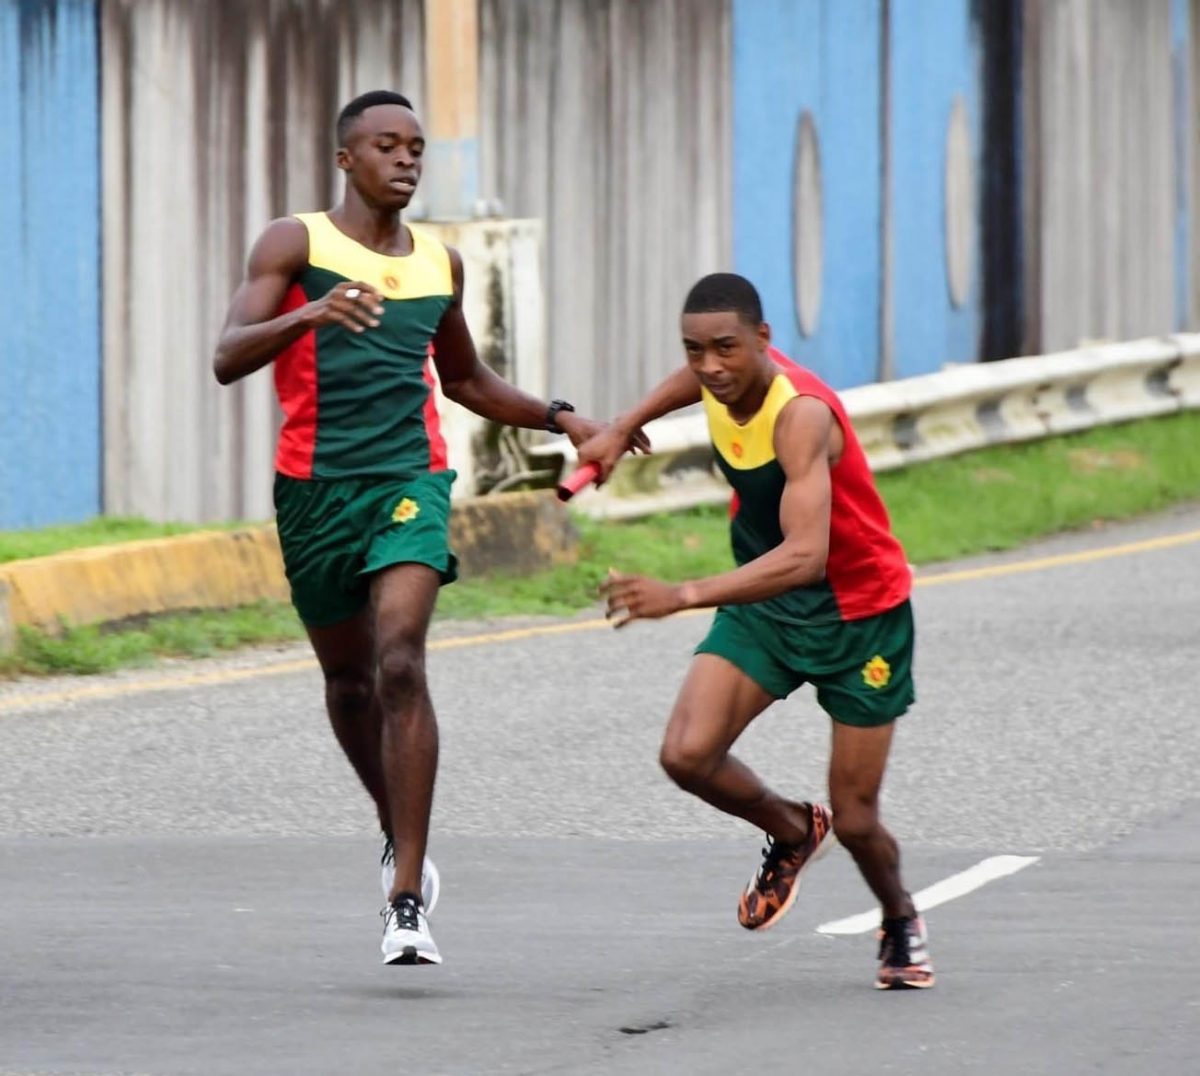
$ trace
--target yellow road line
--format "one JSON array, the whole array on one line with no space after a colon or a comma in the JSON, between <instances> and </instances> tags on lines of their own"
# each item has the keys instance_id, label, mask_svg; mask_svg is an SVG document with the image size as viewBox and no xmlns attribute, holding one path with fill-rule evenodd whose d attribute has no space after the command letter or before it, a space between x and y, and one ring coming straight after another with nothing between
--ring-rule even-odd
<instances>
[{"instance_id":1,"label":"yellow road line","mask_svg":"<svg viewBox=\"0 0 1200 1076\"><path fill-rule=\"evenodd\" d=\"M916 578L916 586L926 587L1036 571L1055 567L1086 563L1117 557L1175 547L1200 541L1200 530L1101 548L951 572Z\"/></svg>"},{"instance_id":2,"label":"yellow road line","mask_svg":"<svg viewBox=\"0 0 1200 1076\"><path fill-rule=\"evenodd\" d=\"M162 676L0 697L0 713L91 699L101 699L190 687L223 684L316 669L316 659L307 656L254 667ZM919 577L914 582L918 588L965 582L1085 563L1176 547L1200 541L1200 530L1089 550ZM604 617L556 624L535 626L433 640L427 645L430 651L449 650L606 628L610 623Z\"/></svg>"}]
</instances>

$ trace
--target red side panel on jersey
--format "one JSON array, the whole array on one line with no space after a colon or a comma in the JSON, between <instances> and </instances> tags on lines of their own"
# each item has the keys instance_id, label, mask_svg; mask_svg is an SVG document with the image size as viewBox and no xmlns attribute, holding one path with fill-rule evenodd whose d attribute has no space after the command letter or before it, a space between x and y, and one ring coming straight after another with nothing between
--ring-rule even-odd
<instances>
[{"instance_id":1,"label":"red side panel on jersey","mask_svg":"<svg viewBox=\"0 0 1200 1076\"><path fill-rule=\"evenodd\" d=\"M433 350L431 345L424 371L424 379L429 388L429 394L424 407L424 420L429 443L430 472L442 471L448 469L448 454L446 442L441 431L441 423L436 400L437 381L435 368L433 362Z\"/></svg>"},{"instance_id":2,"label":"red side panel on jersey","mask_svg":"<svg viewBox=\"0 0 1200 1076\"><path fill-rule=\"evenodd\" d=\"M770 353L800 394L818 398L831 408L842 429L845 443L842 456L831 472L832 497L830 541L825 575L836 597L843 619L853 620L882 613L904 601L911 592L912 574L902 547L891 531L888 513L875 485L865 454L837 393L816 376L771 347Z\"/></svg>"},{"instance_id":3,"label":"red side panel on jersey","mask_svg":"<svg viewBox=\"0 0 1200 1076\"><path fill-rule=\"evenodd\" d=\"M312 476L317 427L318 405L315 332L310 331L297 340L278 356L274 364L275 385L284 416L276 457L276 470L293 478L308 479ZM304 305L308 300L302 288L294 283L285 296L279 314L287 313Z\"/></svg>"}]
</instances>

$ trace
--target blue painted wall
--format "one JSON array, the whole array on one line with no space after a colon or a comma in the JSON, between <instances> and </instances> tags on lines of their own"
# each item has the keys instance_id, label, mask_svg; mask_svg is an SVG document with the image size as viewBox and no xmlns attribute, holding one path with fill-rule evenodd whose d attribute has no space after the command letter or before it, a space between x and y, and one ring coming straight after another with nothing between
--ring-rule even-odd
<instances>
[{"instance_id":1,"label":"blue painted wall","mask_svg":"<svg viewBox=\"0 0 1200 1076\"><path fill-rule=\"evenodd\" d=\"M879 345L881 260L880 255L881 170L880 99L881 0L733 0L734 269L751 279L760 291L777 346L840 388L876 380ZM822 300L813 336L803 336L796 307L792 244L794 156L800 116L811 110L818 135L824 205Z\"/></svg>"},{"instance_id":2,"label":"blue painted wall","mask_svg":"<svg viewBox=\"0 0 1200 1076\"><path fill-rule=\"evenodd\" d=\"M733 0L734 145L734 256L736 269L758 284L778 345L840 388L875 381L884 371L884 333L891 348L893 377L908 376L979 358L982 296L979 216L974 217L969 291L961 307L952 302L947 273L945 210L946 144L952 105L959 95L967 108L972 154L972 185L976 208L980 203L980 52L971 17L971 0ZM820 316L812 336L802 333L796 309L792 241L794 153L798 121L804 110L811 110L818 131L822 172L824 262ZM891 326L880 326L885 285L891 293ZM882 122L886 17L887 131ZM885 136L890 150L888 198L883 189ZM890 272L883 252L884 229L891 234Z\"/></svg>"},{"instance_id":3,"label":"blue painted wall","mask_svg":"<svg viewBox=\"0 0 1200 1076\"><path fill-rule=\"evenodd\" d=\"M0 527L15 528L82 519L100 512L100 184L97 13L95 0L0 0L0 263L6 277L0 291Z\"/></svg>"},{"instance_id":4,"label":"blue painted wall","mask_svg":"<svg viewBox=\"0 0 1200 1076\"><path fill-rule=\"evenodd\" d=\"M891 144L893 268L892 285L894 375L901 378L940 369L947 362L973 362L979 355L982 290L978 215L981 141L980 56L970 14L971 0L891 0L889 31L891 82L889 127ZM952 304L946 266L945 179L947 129L955 96L964 98L970 127L976 212L969 293L961 309Z\"/></svg>"}]
</instances>

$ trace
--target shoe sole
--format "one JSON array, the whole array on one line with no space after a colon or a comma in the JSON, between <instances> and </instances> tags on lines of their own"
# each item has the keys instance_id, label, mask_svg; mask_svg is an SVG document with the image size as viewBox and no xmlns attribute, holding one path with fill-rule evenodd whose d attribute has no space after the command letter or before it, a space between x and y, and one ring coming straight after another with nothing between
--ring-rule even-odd
<instances>
[{"instance_id":1,"label":"shoe sole","mask_svg":"<svg viewBox=\"0 0 1200 1076\"><path fill-rule=\"evenodd\" d=\"M924 979L920 981L899 980L885 981L876 980L875 988L879 990L929 989L935 985L935 977L931 974L928 979Z\"/></svg>"},{"instance_id":2,"label":"shoe sole","mask_svg":"<svg viewBox=\"0 0 1200 1076\"><path fill-rule=\"evenodd\" d=\"M443 962L440 953L436 954L422 953L412 946L407 946L399 952L383 957L382 963L386 965L401 966L439 965Z\"/></svg>"},{"instance_id":3,"label":"shoe sole","mask_svg":"<svg viewBox=\"0 0 1200 1076\"><path fill-rule=\"evenodd\" d=\"M798 895L802 879L810 867L826 854L835 838L834 832L831 825L817 848L797 873L795 881L786 900L772 916L757 925L747 925L739 922L745 929L756 932L761 932L769 929L783 918L791 909ZM752 879L744 892L748 892L754 883L756 875Z\"/></svg>"}]
</instances>

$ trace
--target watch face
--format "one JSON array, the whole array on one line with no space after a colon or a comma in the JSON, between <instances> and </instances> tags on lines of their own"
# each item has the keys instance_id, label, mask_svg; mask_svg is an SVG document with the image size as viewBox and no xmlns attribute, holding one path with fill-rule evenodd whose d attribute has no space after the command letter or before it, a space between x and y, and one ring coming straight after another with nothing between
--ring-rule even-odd
<instances>
[{"instance_id":1,"label":"watch face","mask_svg":"<svg viewBox=\"0 0 1200 1076\"><path fill-rule=\"evenodd\" d=\"M552 432L562 432L557 422L557 418L560 412L565 411L573 412L576 409L569 403L562 400L553 400L550 405L547 413L546 428Z\"/></svg>"}]
</instances>

